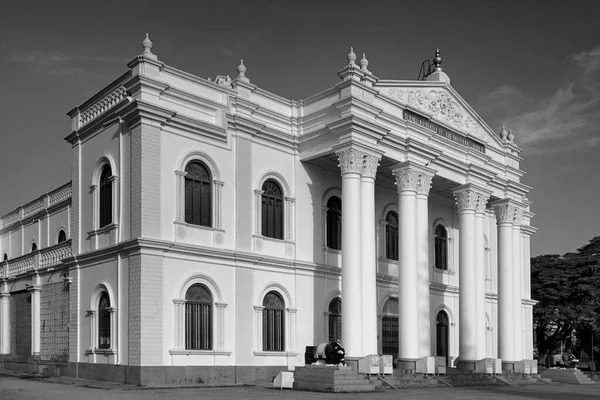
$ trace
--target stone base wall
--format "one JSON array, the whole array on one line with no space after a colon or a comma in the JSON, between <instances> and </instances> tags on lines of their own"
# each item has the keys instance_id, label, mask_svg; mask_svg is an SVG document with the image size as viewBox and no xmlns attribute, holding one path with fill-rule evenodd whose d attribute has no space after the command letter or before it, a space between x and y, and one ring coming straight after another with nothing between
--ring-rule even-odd
<instances>
[{"instance_id":1,"label":"stone base wall","mask_svg":"<svg viewBox=\"0 0 600 400\"><path fill-rule=\"evenodd\" d=\"M178 386L201 385L222 385L245 384L252 385L272 381L280 371L287 370L287 366L136 366L78 363L69 362L65 367L60 367L60 375L96 380L109 381L126 384L145 386Z\"/></svg>"}]
</instances>

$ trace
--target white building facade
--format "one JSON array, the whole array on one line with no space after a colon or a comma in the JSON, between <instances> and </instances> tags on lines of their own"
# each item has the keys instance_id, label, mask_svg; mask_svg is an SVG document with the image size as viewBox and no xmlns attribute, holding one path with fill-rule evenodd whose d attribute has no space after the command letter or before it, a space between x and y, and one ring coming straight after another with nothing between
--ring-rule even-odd
<instances>
[{"instance_id":1,"label":"white building facade","mask_svg":"<svg viewBox=\"0 0 600 400\"><path fill-rule=\"evenodd\" d=\"M128 64L129 70L70 113L73 131L65 138L72 147L72 182L2 217L0 221L0 356L6 368L55 371L67 375L145 385L210 382L252 382L271 378L278 371L304 364L305 346L340 338L351 362L368 354L393 354L399 369L421 371L423 362L439 355L448 366L478 370L481 363L492 362L505 370L526 371L533 354L532 306L529 280L530 202L525 198L530 188L521 182L520 151L509 132L494 133L452 87L437 52L432 73L423 81L382 80L372 75L365 57L358 61L351 50L337 86L300 101L288 100L252 84L241 61L235 80L223 75L209 81L165 65L153 52L149 38L143 40L144 51Z\"/></svg>"}]
</instances>

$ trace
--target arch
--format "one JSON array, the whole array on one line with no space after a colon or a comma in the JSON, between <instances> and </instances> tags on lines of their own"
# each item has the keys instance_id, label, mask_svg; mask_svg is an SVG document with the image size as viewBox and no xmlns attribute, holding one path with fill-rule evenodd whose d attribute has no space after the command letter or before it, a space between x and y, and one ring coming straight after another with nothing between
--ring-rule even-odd
<instances>
[{"instance_id":1,"label":"arch","mask_svg":"<svg viewBox=\"0 0 600 400\"><path fill-rule=\"evenodd\" d=\"M30 247L31 248L31 252L33 252L38 250L36 241L34 240L33 240Z\"/></svg>"},{"instance_id":2,"label":"arch","mask_svg":"<svg viewBox=\"0 0 600 400\"><path fill-rule=\"evenodd\" d=\"M190 286L186 292L185 297L185 348L191 350L209 350L213 348L213 315L214 299L210 290L207 286L201 283L195 283Z\"/></svg>"},{"instance_id":3,"label":"arch","mask_svg":"<svg viewBox=\"0 0 600 400\"><path fill-rule=\"evenodd\" d=\"M385 304L389 298L398 298L398 292L395 290L386 290L380 297L378 303L378 313L379 315L383 314L383 311Z\"/></svg>"},{"instance_id":4,"label":"arch","mask_svg":"<svg viewBox=\"0 0 600 400\"><path fill-rule=\"evenodd\" d=\"M61 227L57 232L56 235L56 244L58 244L66 241L67 239L66 231L65 229Z\"/></svg>"},{"instance_id":5,"label":"arch","mask_svg":"<svg viewBox=\"0 0 600 400\"><path fill-rule=\"evenodd\" d=\"M107 292L111 306L112 307L116 307L116 299L114 296L113 291L110 285L105 282L100 282L94 289L90 298L90 306L88 310L97 311L98 306L100 299L101 294L104 292Z\"/></svg>"},{"instance_id":6,"label":"arch","mask_svg":"<svg viewBox=\"0 0 600 400\"><path fill-rule=\"evenodd\" d=\"M453 235L454 233L450 226L444 218L439 218L435 219L431 227L431 231L433 235L435 233L435 229L438 225L442 225L446 230L447 234L447 238L450 240L454 239Z\"/></svg>"},{"instance_id":7,"label":"arch","mask_svg":"<svg viewBox=\"0 0 600 400\"><path fill-rule=\"evenodd\" d=\"M180 281L180 282L176 290L177 295L176 297L180 299L184 299L188 289L195 284L201 284L207 287L211 294L215 303L223 303L224 301L221 291L219 287L215 281L209 276L205 274L199 273L195 273Z\"/></svg>"},{"instance_id":8,"label":"arch","mask_svg":"<svg viewBox=\"0 0 600 400\"><path fill-rule=\"evenodd\" d=\"M448 232L446 227L441 224L437 224L434 229L434 268L445 271L449 270L448 255Z\"/></svg>"},{"instance_id":9,"label":"arch","mask_svg":"<svg viewBox=\"0 0 600 400\"><path fill-rule=\"evenodd\" d=\"M398 215L398 205L395 203L390 203L385 206L384 207L382 211L380 220L384 222L389 211L395 211Z\"/></svg>"},{"instance_id":10,"label":"arch","mask_svg":"<svg viewBox=\"0 0 600 400\"><path fill-rule=\"evenodd\" d=\"M8 260L8 256L6 252L5 252L3 256L3 261L7 261Z\"/></svg>"},{"instance_id":11,"label":"arch","mask_svg":"<svg viewBox=\"0 0 600 400\"><path fill-rule=\"evenodd\" d=\"M287 307L291 308L295 308L292 298L287 289L282 285L280 283L271 281L264 284L261 290L256 292L260 294L255 300L254 304L258 305L262 305L263 299L269 292L274 291L279 293L282 297Z\"/></svg>"},{"instance_id":12,"label":"arch","mask_svg":"<svg viewBox=\"0 0 600 400\"><path fill-rule=\"evenodd\" d=\"M201 162L205 164L209 169L211 174L212 180L220 180L220 173L216 163L209 155L201 151L197 150L193 150L183 154L180 158L177 165L177 170L184 171L186 166L191 162L196 160Z\"/></svg>"},{"instance_id":13,"label":"arch","mask_svg":"<svg viewBox=\"0 0 600 400\"><path fill-rule=\"evenodd\" d=\"M329 312L328 306L333 299L338 298L342 299L341 291L337 289L330 291L325 298L323 312L325 313Z\"/></svg>"},{"instance_id":14,"label":"arch","mask_svg":"<svg viewBox=\"0 0 600 400\"><path fill-rule=\"evenodd\" d=\"M330 196L327 203L326 220L327 247L336 250L341 250L342 243L341 242L342 232L341 228L342 220L342 208L343 206L341 198L337 196Z\"/></svg>"},{"instance_id":15,"label":"arch","mask_svg":"<svg viewBox=\"0 0 600 400\"><path fill-rule=\"evenodd\" d=\"M263 185L267 180L271 179L279 184L283 191L283 195L284 199L287 197L291 197L291 192L290 187L285 179L282 174L274 170L271 170L264 173L258 181L256 187L262 189Z\"/></svg>"},{"instance_id":16,"label":"arch","mask_svg":"<svg viewBox=\"0 0 600 400\"><path fill-rule=\"evenodd\" d=\"M342 197L342 193L341 188L335 187L331 187L325 191L322 197L322 203L321 201L322 208L326 208L328 202L331 197L335 196L341 199Z\"/></svg>"},{"instance_id":17,"label":"arch","mask_svg":"<svg viewBox=\"0 0 600 400\"><path fill-rule=\"evenodd\" d=\"M448 317L449 319L449 325L453 326L455 318L451 310L448 306L444 304L439 304L434 310L434 311L433 315L437 317L437 315L440 311L444 311Z\"/></svg>"},{"instance_id":18,"label":"arch","mask_svg":"<svg viewBox=\"0 0 600 400\"><path fill-rule=\"evenodd\" d=\"M101 174L103 169L106 164L111 168L111 176L118 176L117 173L116 163L115 162L111 155L104 155L98 159L97 163L92 176L92 184L98 186L99 186Z\"/></svg>"},{"instance_id":19,"label":"arch","mask_svg":"<svg viewBox=\"0 0 600 400\"><path fill-rule=\"evenodd\" d=\"M185 166L184 189L184 206L185 210L184 217L185 222L190 224L208 227L212 227L213 211L213 179L210 169L206 163L200 160L191 160Z\"/></svg>"},{"instance_id":20,"label":"arch","mask_svg":"<svg viewBox=\"0 0 600 400\"><path fill-rule=\"evenodd\" d=\"M336 297L329 301L328 308L328 343L335 340L342 339L342 308L343 306L341 297Z\"/></svg>"}]
</instances>

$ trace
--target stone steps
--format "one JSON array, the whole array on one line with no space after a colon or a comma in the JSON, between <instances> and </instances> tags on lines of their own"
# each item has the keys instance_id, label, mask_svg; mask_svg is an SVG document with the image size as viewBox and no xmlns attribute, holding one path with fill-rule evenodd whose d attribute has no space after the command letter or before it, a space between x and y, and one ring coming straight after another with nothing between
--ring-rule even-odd
<instances>
[{"instance_id":1,"label":"stone steps","mask_svg":"<svg viewBox=\"0 0 600 400\"><path fill-rule=\"evenodd\" d=\"M595 382L588 376L581 371L577 369L549 368L543 371L541 374L542 377L550 379L554 382L569 384L594 384Z\"/></svg>"},{"instance_id":2,"label":"stone steps","mask_svg":"<svg viewBox=\"0 0 600 400\"><path fill-rule=\"evenodd\" d=\"M319 366L307 365L303 367L297 367L294 374L294 384L293 386L295 390L302 390L324 392L371 392L375 390L378 385L370 381L368 377L353 370L349 367L341 366Z\"/></svg>"}]
</instances>

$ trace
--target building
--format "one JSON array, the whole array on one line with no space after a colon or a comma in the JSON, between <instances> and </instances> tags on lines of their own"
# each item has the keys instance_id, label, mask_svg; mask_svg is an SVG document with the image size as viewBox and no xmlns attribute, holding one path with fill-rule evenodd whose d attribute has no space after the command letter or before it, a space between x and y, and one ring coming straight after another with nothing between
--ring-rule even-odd
<instances>
[{"instance_id":1,"label":"building","mask_svg":"<svg viewBox=\"0 0 600 400\"><path fill-rule=\"evenodd\" d=\"M379 80L369 69L365 55L359 62L351 49L337 85L301 101L288 100L252 84L241 61L234 79L225 75L206 80L169 66L158 59L147 36L141 54L131 61L126 72L68 114L73 123L66 141L73 147L71 182L1 217L0 353L6 368L43 370L74 376L140 384L208 382L251 382L272 377L278 371L304 363L304 347L340 337L351 361L369 354L394 354L399 368L418 371L431 357L444 356L446 365L469 369L494 360L506 370L527 371L532 354L532 305L529 280L530 203L525 196L531 188L521 183L520 152L510 132L495 133L457 93L443 69L438 51L427 80Z\"/></svg>"}]
</instances>

